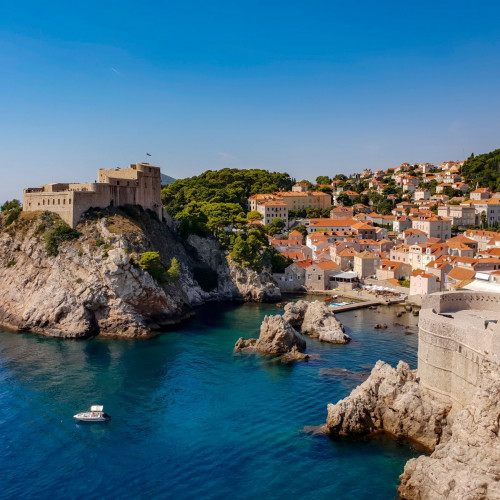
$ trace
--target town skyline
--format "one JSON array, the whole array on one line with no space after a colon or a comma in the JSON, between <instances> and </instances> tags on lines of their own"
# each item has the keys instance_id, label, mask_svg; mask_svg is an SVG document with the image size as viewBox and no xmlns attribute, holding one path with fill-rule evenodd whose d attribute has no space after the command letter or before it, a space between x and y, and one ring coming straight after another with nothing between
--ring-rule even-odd
<instances>
[{"instance_id":1,"label":"town skyline","mask_svg":"<svg viewBox=\"0 0 500 500\"><path fill-rule=\"evenodd\" d=\"M19 196L25 184L40 185L50 180L93 182L96 168L111 168L145 160L145 152L152 153L152 162L174 178L190 177L203 171L231 167L286 171L296 178L312 177L394 166L406 161L416 163L458 160L498 148L500 102L497 89L500 68L493 63L500 55L497 23L499 8L494 2L479 9L465 2L419 2L418 6L358 2L355 8L341 2L247 4L220 2L215 6L198 1L183 5L168 3L146 7L132 0L125 10L120 4L89 2L83 11L74 5L27 0L0 6L0 33L2 113L0 128L0 162L4 166L0 200Z\"/></svg>"}]
</instances>

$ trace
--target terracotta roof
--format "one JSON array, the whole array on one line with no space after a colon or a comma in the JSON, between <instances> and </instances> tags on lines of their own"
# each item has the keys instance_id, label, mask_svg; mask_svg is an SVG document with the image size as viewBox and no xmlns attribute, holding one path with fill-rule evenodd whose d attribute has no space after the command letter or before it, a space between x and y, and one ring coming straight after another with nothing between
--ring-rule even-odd
<instances>
[{"instance_id":1,"label":"terracotta roof","mask_svg":"<svg viewBox=\"0 0 500 500\"><path fill-rule=\"evenodd\" d=\"M333 261L330 260L328 261L314 262L313 265L315 265L319 267L324 270L328 270L333 269L341 267Z\"/></svg>"},{"instance_id":2,"label":"terracotta roof","mask_svg":"<svg viewBox=\"0 0 500 500\"><path fill-rule=\"evenodd\" d=\"M472 269L467 269L457 266L452 269L447 275L448 277L453 279L457 281L460 281L473 278L476 272Z\"/></svg>"},{"instance_id":3,"label":"terracotta roof","mask_svg":"<svg viewBox=\"0 0 500 500\"><path fill-rule=\"evenodd\" d=\"M353 224L358 222L351 218L339 219L328 219L323 218L319 219L310 219L310 227L344 227L352 227Z\"/></svg>"},{"instance_id":4,"label":"terracotta roof","mask_svg":"<svg viewBox=\"0 0 500 500\"><path fill-rule=\"evenodd\" d=\"M311 259L304 259L304 260L296 262L294 263L296 264L302 268L306 268L313 264L313 260Z\"/></svg>"}]
</instances>

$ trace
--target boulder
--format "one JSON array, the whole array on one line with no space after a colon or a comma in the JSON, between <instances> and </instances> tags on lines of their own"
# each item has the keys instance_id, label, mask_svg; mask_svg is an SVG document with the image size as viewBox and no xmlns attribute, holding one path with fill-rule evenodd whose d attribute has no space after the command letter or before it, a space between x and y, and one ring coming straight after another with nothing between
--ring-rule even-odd
<instances>
[{"instance_id":1,"label":"boulder","mask_svg":"<svg viewBox=\"0 0 500 500\"><path fill-rule=\"evenodd\" d=\"M306 342L294 328L279 315L273 316L266 316L261 324L260 335L258 339L249 339L239 338L235 345L235 351L247 350L253 350L265 354L283 356L283 361L306 360L310 357L302 354L306 347Z\"/></svg>"},{"instance_id":2,"label":"boulder","mask_svg":"<svg viewBox=\"0 0 500 500\"><path fill-rule=\"evenodd\" d=\"M387 324L383 323L379 324L377 324L373 327L376 329L387 329Z\"/></svg>"},{"instance_id":3,"label":"boulder","mask_svg":"<svg viewBox=\"0 0 500 500\"><path fill-rule=\"evenodd\" d=\"M309 302L302 300L295 302L290 302L285 305L283 318L294 327L300 328L304 319L304 316L308 308Z\"/></svg>"},{"instance_id":4,"label":"boulder","mask_svg":"<svg viewBox=\"0 0 500 500\"><path fill-rule=\"evenodd\" d=\"M307 354L303 353L298 350L297 346L294 346L290 352L286 354L281 357L281 361L285 362L298 361L306 361L311 357Z\"/></svg>"},{"instance_id":5,"label":"boulder","mask_svg":"<svg viewBox=\"0 0 500 500\"><path fill-rule=\"evenodd\" d=\"M400 361L396 369L382 361L378 361L367 380L352 391L350 395L336 404L329 404L325 430L332 437L367 435L377 431L385 431L397 437L411 439L432 451L440 441L443 429L447 423L447 417L450 407L434 400L420 388L416 375L416 371L412 371L406 363Z\"/></svg>"},{"instance_id":6,"label":"boulder","mask_svg":"<svg viewBox=\"0 0 500 500\"><path fill-rule=\"evenodd\" d=\"M252 338L247 340L242 337L240 337L236 343L235 346L234 350L236 351L243 350L254 349L257 341L257 339Z\"/></svg>"},{"instance_id":7,"label":"boulder","mask_svg":"<svg viewBox=\"0 0 500 500\"><path fill-rule=\"evenodd\" d=\"M304 351L306 347L306 342L292 326L279 315L273 316L265 316L260 329L260 335L255 345L256 350L262 353L276 355L281 355L291 352L294 347L300 352Z\"/></svg>"},{"instance_id":8,"label":"boulder","mask_svg":"<svg viewBox=\"0 0 500 500\"><path fill-rule=\"evenodd\" d=\"M294 326L301 328L301 332L317 338L321 341L335 343L345 344L351 340L349 336L345 334L343 326L336 318L332 310L323 302L316 301L314 302L307 302L302 300L295 303L290 303L285 306L285 310L284 319Z\"/></svg>"}]
</instances>

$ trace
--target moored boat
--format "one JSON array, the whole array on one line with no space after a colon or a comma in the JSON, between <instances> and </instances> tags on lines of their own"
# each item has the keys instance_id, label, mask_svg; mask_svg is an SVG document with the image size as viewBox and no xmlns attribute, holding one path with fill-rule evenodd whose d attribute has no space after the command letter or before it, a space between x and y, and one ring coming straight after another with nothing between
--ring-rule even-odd
<instances>
[{"instance_id":1,"label":"moored boat","mask_svg":"<svg viewBox=\"0 0 500 500\"><path fill-rule=\"evenodd\" d=\"M89 411L79 413L73 416L76 420L83 422L107 422L112 418L108 414L103 411L103 405L92 405Z\"/></svg>"}]
</instances>

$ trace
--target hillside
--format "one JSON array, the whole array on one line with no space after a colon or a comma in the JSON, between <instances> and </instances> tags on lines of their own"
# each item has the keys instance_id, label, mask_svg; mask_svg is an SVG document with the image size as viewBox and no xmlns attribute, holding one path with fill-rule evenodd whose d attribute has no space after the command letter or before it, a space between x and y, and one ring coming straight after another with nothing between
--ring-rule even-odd
<instances>
[{"instance_id":1,"label":"hillside","mask_svg":"<svg viewBox=\"0 0 500 500\"><path fill-rule=\"evenodd\" d=\"M161 173L161 182L162 186L165 186L173 183L177 180L176 179L165 174Z\"/></svg>"},{"instance_id":2,"label":"hillside","mask_svg":"<svg viewBox=\"0 0 500 500\"><path fill-rule=\"evenodd\" d=\"M233 266L213 239L198 238L184 241L164 223L136 206L119 209L99 210L90 215L73 230L56 215L48 212L22 212L12 221L8 211L0 215L0 325L17 330L27 330L57 337L85 337L95 335L131 337L146 337L170 324L181 321L193 313L193 307L209 300L279 300L280 293L266 274L259 275L253 271Z\"/></svg>"},{"instance_id":3,"label":"hillside","mask_svg":"<svg viewBox=\"0 0 500 500\"><path fill-rule=\"evenodd\" d=\"M468 158L462 167L461 172L466 182L470 183L471 187L475 188L475 187L478 182L480 187L489 187L493 192L500 191L500 149L497 149L492 152L476 156L472 155Z\"/></svg>"}]
</instances>

